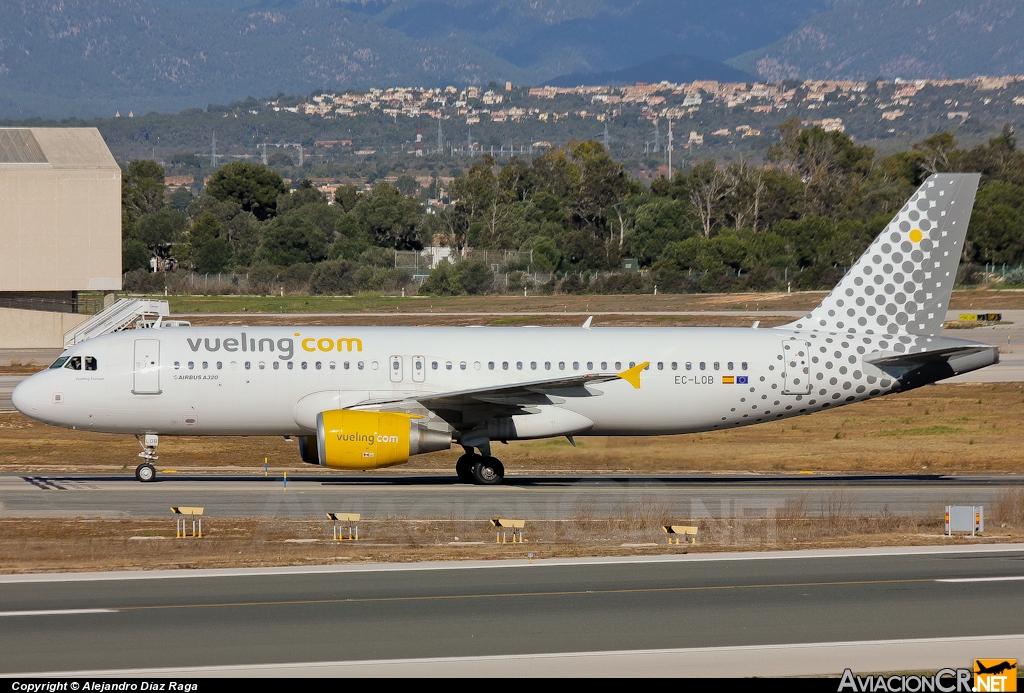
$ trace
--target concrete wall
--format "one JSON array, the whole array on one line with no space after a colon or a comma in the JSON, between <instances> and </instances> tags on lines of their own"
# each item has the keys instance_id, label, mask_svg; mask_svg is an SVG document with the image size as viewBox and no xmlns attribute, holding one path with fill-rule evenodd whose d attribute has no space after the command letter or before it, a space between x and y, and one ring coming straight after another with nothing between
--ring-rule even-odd
<instances>
[{"instance_id":1,"label":"concrete wall","mask_svg":"<svg viewBox=\"0 0 1024 693\"><path fill-rule=\"evenodd\" d=\"M96 128L32 128L28 161L9 156L7 161L0 159L0 292L22 291L116 290L121 288L121 171ZM27 137L23 128L18 137Z\"/></svg>"},{"instance_id":2,"label":"concrete wall","mask_svg":"<svg viewBox=\"0 0 1024 693\"><path fill-rule=\"evenodd\" d=\"M63 313L5 308L0 307L0 349L64 348L64 334L87 320L89 315L73 313Z\"/></svg>"}]
</instances>

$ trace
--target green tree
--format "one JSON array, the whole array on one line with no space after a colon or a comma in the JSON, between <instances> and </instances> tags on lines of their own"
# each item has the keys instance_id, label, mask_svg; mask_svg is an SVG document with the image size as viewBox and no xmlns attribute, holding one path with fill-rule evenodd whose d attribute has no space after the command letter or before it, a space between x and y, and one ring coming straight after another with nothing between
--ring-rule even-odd
<instances>
[{"instance_id":1,"label":"green tree","mask_svg":"<svg viewBox=\"0 0 1024 693\"><path fill-rule=\"evenodd\" d=\"M222 167L214 173L206 190L208 194L221 201L234 200L246 211L250 212L260 220L269 219L275 215L278 197L287 192L288 188L277 173L260 164L248 162L233 162Z\"/></svg>"},{"instance_id":2,"label":"green tree","mask_svg":"<svg viewBox=\"0 0 1024 693\"><path fill-rule=\"evenodd\" d=\"M254 256L255 260L268 262L274 265L285 267L299 263L316 263L327 258L328 240L323 231L302 215L291 214L273 220L265 226L261 243Z\"/></svg>"},{"instance_id":3,"label":"green tree","mask_svg":"<svg viewBox=\"0 0 1024 693\"><path fill-rule=\"evenodd\" d=\"M129 272L135 270L141 270L150 271L150 264L151 254L149 250L142 242L135 238L128 238L122 242L122 272Z\"/></svg>"},{"instance_id":4,"label":"green tree","mask_svg":"<svg viewBox=\"0 0 1024 693\"><path fill-rule=\"evenodd\" d=\"M231 244L221 235L222 225L213 213L207 212L199 216L194 222L189 232L188 244L187 248L188 256L195 270L200 273L218 273L224 271L231 261L232 251Z\"/></svg>"},{"instance_id":5,"label":"green tree","mask_svg":"<svg viewBox=\"0 0 1024 693\"><path fill-rule=\"evenodd\" d=\"M172 209L165 208L148 214L140 218L136 223L136 238L147 248L149 253L155 256L166 257L170 245L180 240L189 226L188 217L182 212Z\"/></svg>"},{"instance_id":6,"label":"green tree","mask_svg":"<svg viewBox=\"0 0 1024 693\"><path fill-rule=\"evenodd\" d=\"M424 209L417 200L404 196L393 186L383 182L374 188L371 194L362 196L352 213L361 228L372 237L377 245L403 250L421 249L423 244L418 232L421 225Z\"/></svg>"},{"instance_id":7,"label":"green tree","mask_svg":"<svg viewBox=\"0 0 1024 693\"><path fill-rule=\"evenodd\" d=\"M122 177L122 232L130 234L130 226L141 217L161 209L165 206L164 182L165 178L164 170L157 162L150 160L133 160L128 166Z\"/></svg>"}]
</instances>

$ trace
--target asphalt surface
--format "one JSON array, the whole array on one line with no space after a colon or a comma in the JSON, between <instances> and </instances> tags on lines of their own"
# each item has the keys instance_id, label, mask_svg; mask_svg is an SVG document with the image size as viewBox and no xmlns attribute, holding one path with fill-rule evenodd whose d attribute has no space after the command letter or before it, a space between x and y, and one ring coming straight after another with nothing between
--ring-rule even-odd
<instances>
[{"instance_id":1,"label":"asphalt surface","mask_svg":"<svg viewBox=\"0 0 1024 693\"><path fill-rule=\"evenodd\" d=\"M568 560L513 565L451 564L240 571L173 571L155 575L0 576L0 673L213 666L258 667L269 663L328 662L600 652L703 648L778 646L891 640L890 655L909 639L989 637L959 652L959 660L945 666L969 666L972 657L1023 655L1018 637L1008 652L995 653L992 637L1024 633L1024 545L996 549L923 549L701 556L632 561ZM743 671L741 655L720 676ZM780 673L780 666L765 662L762 673ZM567 667L561 674L601 673ZM890 660L877 659L878 666L896 668Z\"/></svg>"},{"instance_id":2,"label":"asphalt surface","mask_svg":"<svg viewBox=\"0 0 1024 693\"><path fill-rule=\"evenodd\" d=\"M940 516L946 504L990 506L1008 487L1024 487L1024 475L906 476L864 475L763 475L508 476L501 487L484 487L460 484L454 474L425 476L375 473L365 474L289 476L286 491L281 476L158 474L157 482L142 484L129 475L0 475L0 517L168 517L170 505L203 506L208 517L323 517L325 512L358 512L368 519L381 517L487 519L500 515L533 519L564 519L582 514L598 517L620 517L641 507L657 506L669 514L683 518L716 517L779 517L788 502L801 502L809 516L884 513Z\"/></svg>"}]
</instances>

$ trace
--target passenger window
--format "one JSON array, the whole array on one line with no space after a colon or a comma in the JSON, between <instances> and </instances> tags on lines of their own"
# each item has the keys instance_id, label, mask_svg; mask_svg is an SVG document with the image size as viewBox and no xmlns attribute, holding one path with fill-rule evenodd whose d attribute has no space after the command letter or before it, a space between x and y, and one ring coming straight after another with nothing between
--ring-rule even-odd
<instances>
[{"instance_id":1,"label":"passenger window","mask_svg":"<svg viewBox=\"0 0 1024 693\"><path fill-rule=\"evenodd\" d=\"M629 362L629 368L634 368L636 364L634 363L636 362Z\"/></svg>"},{"instance_id":2,"label":"passenger window","mask_svg":"<svg viewBox=\"0 0 1024 693\"><path fill-rule=\"evenodd\" d=\"M448 361L447 361L445 365L446 370L452 370L453 366L452 362Z\"/></svg>"},{"instance_id":3,"label":"passenger window","mask_svg":"<svg viewBox=\"0 0 1024 693\"><path fill-rule=\"evenodd\" d=\"M587 362L587 370L589 371L593 371L594 365L593 367L593 362Z\"/></svg>"},{"instance_id":4,"label":"passenger window","mask_svg":"<svg viewBox=\"0 0 1024 693\"><path fill-rule=\"evenodd\" d=\"M393 370L398 371L402 365L400 363L397 359L393 361L392 366Z\"/></svg>"},{"instance_id":5,"label":"passenger window","mask_svg":"<svg viewBox=\"0 0 1024 693\"><path fill-rule=\"evenodd\" d=\"M551 362L545 362L544 367L545 365L545 370L551 370Z\"/></svg>"},{"instance_id":6,"label":"passenger window","mask_svg":"<svg viewBox=\"0 0 1024 693\"><path fill-rule=\"evenodd\" d=\"M460 369L462 370L466 370L467 368L467 363L463 361L464 362L460 362Z\"/></svg>"},{"instance_id":7,"label":"passenger window","mask_svg":"<svg viewBox=\"0 0 1024 693\"><path fill-rule=\"evenodd\" d=\"M720 363L718 362L714 362L713 365L713 369L717 371L718 370L720 369Z\"/></svg>"},{"instance_id":8,"label":"passenger window","mask_svg":"<svg viewBox=\"0 0 1024 693\"><path fill-rule=\"evenodd\" d=\"M336 368L336 362L332 362L329 362L329 369L331 370L335 370Z\"/></svg>"},{"instance_id":9,"label":"passenger window","mask_svg":"<svg viewBox=\"0 0 1024 693\"><path fill-rule=\"evenodd\" d=\"M517 370L523 370L523 362L520 361L516 363L516 366Z\"/></svg>"},{"instance_id":10,"label":"passenger window","mask_svg":"<svg viewBox=\"0 0 1024 693\"><path fill-rule=\"evenodd\" d=\"M699 366L700 370L704 370L706 369L706 365L705 362L700 362Z\"/></svg>"},{"instance_id":11,"label":"passenger window","mask_svg":"<svg viewBox=\"0 0 1024 693\"><path fill-rule=\"evenodd\" d=\"M658 370L662 370L664 369L664 365L662 362L658 362L657 364L657 368Z\"/></svg>"},{"instance_id":12,"label":"passenger window","mask_svg":"<svg viewBox=\"0 0 1024 693\"><path fill-rule=\"evenodd\" d=\"M317 370L321 370L322 368L322 363L318 361L316 362L315 363L315 367Z\"/></svg>"},{"instance_id":13,"label":"passenger window","mask_svg":"<svg viewBox=\"0 0 1024 693\"><path fill-rule=\"evenodd\" d=\"M292 361L288 361L287 364L287 369L292 370L294 367L294 365Z\"/></svg>"},{"instance_id":14,"label":"passenger window","mask_svg":"<svg viewBox=\"0 0 1024 693\"><path fill-rule=\"evenodd\" d=\"M203 361L202 364L202 369L207 370L209 367L209 362Z\"/></svg>"},{"instance_id":15,"label":"passenger window","mask_svg":"<svg viewBox=\"0 0 1024 693\"><path fill-rule=\"evenodd\" d=\"M477 361L475 362L474 363L474 370L475 370L479 371L481 368L481 363Z\"/></svg>"},{"instance_id":16,"label":"passenger window","mask_svg":"<svg viewBox=\"0 0 1024 693\"><path fill-rule=\"evenodd\" d=\"M620 371L622 370L621 366L621 362L615 362L614 365L614 367L616 371Z\"/></svg>"},{"instance_id":17,"label":"passenger window","mask_svg":"<svg viewBox=\"0 0 1024 693\"><path fill-rule=\"evenodd\" d=\"M97 361L95 357L87 356L84 359L84 369L87 371L97 371Z\"/></svg>"},{"instance_id":18,"label":"passenger window","mask_svg":"<svg viewBox=\"0 0 1024 693\"><path fill-rule=\"evenodd\" d=\"M57 359L50 367L52 369L58 369L64 366L67 361L69 357L63 356Z\"/></svg>"},{"instance_id":19,"label":"passenger window","mask_svg":"<svg viewBox=\"0 0 1024 693\"><path fill-rule=\"evenodd\" d=\"M188 363L188 368L189 370L193 370L195 366L194 362L190 361Z\"/></svg>"},{"instance_id":20,"label":"passenger window","mask_svg":"<svg viewBox=\"0 0 1024 693\"><path fill-rule=\"evenodd\" d=\"M495 368L495 362L491 361L493 362L488 362L488 369L490 370L494 370Z\"/></svg>"},{"instance_id":21,"label":"passenger window","mask_svg":"<svg viewBox=\"0 0 1024 693\"><path fill-rule=\"evenodd\" d=\"M176 370L180 370L180 363L179 361L175 361L174 364L174 369Z\"/></svg>"},{"instance_id":22,"label":"passenger window","mask_svg":"<svg viewBox=\"0 0 1024 693\"><path fill-rule=\"evenodd\" d=\"M308 363L306 362L301 362L301 369L305 370L308 369Z\"/></svg>"},{"instance_id":23,"label":"passenger window","mask_svg":"<svg viewBox=\"0 0 1024 693\"><path fill-rule=\"evenodd\" d=\"M238 365L237 362L233 361L229 364L231 370L233 371L237 370Z\"/></svg>"},{"instance_id":24,"label":"passenger window","mask_svg":"<svg viewBox=\"0 0 1024 693\"><path fill-rule=\"evenodd\" d=\"M363 370L365 365L363 361L359 361L358 363L357 361L357 369L359 370Z\"/></svg>"},{"instance_id":25,"label":"passenger window","mask_svg":"<svg viewBox=\"0 0 1024 693\"><path fill-rule=\"evenodd\" d=\"M280 362L278 361L274 361L273 364L273 368L274 370L278 370L280 367Z\"/></svg>"},{"instance_id":26,"label":"passenger window","mask_svg":"<svg viewBox=\"0 0 1024 693\"><path fill-rule=\"evenodd\" d=\"M507 362L502 362L502 369L504 370L508 370L509 368L509 363Z\"/></svg>"},{"instance_id":27,"label":"passenger window","mask_svg":"<svg viewBox=\"0 0 1024 693\"><path fill-rule=\"evenodd\" d=\"M347 361L343 363L343 366L344 370L349 370L350 368L350 362ZM436 365L435 363L435 367L436 369Z\"/></svg>"},{"instance_id":28,"label":"passenger window","mask_svg":"<svg viewBox=\"0 0 1024 693\"><path fill-rule=\"evenodd\" d=\"M727 370L731 371L734 370L734 363L732 362L728 362L727 365Z\"/></svg>"},{"instance_id":29,"label":"passenger window","mask_svg":"<svg viewBox=\"0 0 1024 693\"><path fill-rule=\"evenodd\" d=\"M573 370L579 370L579 362L573 362Z\"/></svg>"},{"instance_id":30,"label":"passenger window","mask_svg":"<svg viewBox=\"0 0 1024 693\"><path fill-rule=\"evenodd\" d=\"M434 370L438 370L439 366L439 365L437 361L433 361L430 367ZM347 369L347 365L346 363L346 367Z\"/></svg>"},{"instance_id":31,"label":"passenger window","mask_svg":"<svg viewBox=\"0 0 1024 693\"><path fill-rule=\"evenodd\" d=\"M678 370L678 363L676 362L672 362L671 365L671 369L674 370Z\"/></svg>"},{"instance_id":32,"label":"passenger window","mask_svg":"<svg viewBox=\"0 0 1024 693\"><path fill-rule=\"evenodd\" d=\"M748 370L748 363L746 362L742 362L741 365L741 369L745 371Z\"/></svg>"},{"instance_id":33,"label":"passenger window","mask_svg":"<svg viewBox=\"0 0 1024 693\"><path fill-rule=\"evenodd\" d=\"M265 368L265 362L259 362L259 368L260 370L264 370Z\"/></svg>"},{"instance_id":34,"label":"passenger window","mask_svg":"<svg viewBox=\"0 0 1024 693\"><path fill-rule=\"evenodd\" d=\"M378 370L378 362L374 361L375 362L371 362L371 369L374 370Z\"/></svg>"},{"instance_id":35,"label":"passenger window","mask_svg":"<svg viewBox=\"0 0 1024 693\"><path fill-rule=\"evenodd\" d=\"M692 363L690 362L686 362L685 365L685 370L690 371L688 370L692 370Z\"/></svg>"},{"instance_id":36,"label":"passenger window","mask_svg":"<svg viewBox=\"0 0 1024 693\"><path fill-rule=\"evenodd\" d=\"M601 362L601 370L607 370L608 367L607 362Z\"/></svg>"},{"instance_id":37,"label":"passenger window","mask_svg":"<svg viewBox=\"0 0 1024 693\"><path fill-rule=\"evenodd\" d=\"M247 361L245 362L244 363L244 367L246 370L250 370L251 368L251 362Z\"/></svg>"},{"instance_id":38,"label":"passenger window","mask_svg":"<svg viewBox=\"0 0 1024 693\"><path fill-rule=\"evenodd\" d=\"M219 370L223 369L223 362L219 361L217 362L216 363L216 368Z\"/></svg>"},{"instance_id":39,"label":"passenger window","mask_svg":"<svg viewBox=\"0 0 1024 693\"><path fill-rule=\"evenodd\" d=\"M531 362L531 369L533 370L537 370L537 362Z\"/></svg>"},{"instance_id":40,"label":"passenger window","mask_svg":"<svg viewBox=\"0 0 1024 693\"><path fill-rule=\"evenodd\" d=\"M558 365L559 370L565 370L565 362L559 362Z\"/></svg>"}]
</instances>

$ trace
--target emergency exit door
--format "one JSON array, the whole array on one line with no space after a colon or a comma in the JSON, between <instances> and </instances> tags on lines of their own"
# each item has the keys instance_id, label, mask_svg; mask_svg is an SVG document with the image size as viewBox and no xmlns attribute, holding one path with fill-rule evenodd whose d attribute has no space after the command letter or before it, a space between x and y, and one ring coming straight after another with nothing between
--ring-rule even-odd
<instances>
[{"instance_id":1,"label":"emergency exit door","mask_svg":"<svg viewBox=\"0 0 1024 693\"><path fill-rule=\"evenodd\" d=\"M390 378L392 382L402 382L404 377L403 358L400 356L390 356Z\"/></svg>"},{"instance_id":2,"label":"emergency exit door","mask_svg":"<svg viewBox=\"0 0 1024 693\"><path fill-rule=\"evenodd\" d=\"M810 344L804 341L796 340L783 341L783 352L785 368L784 373L784 387L783 394L809 394L811 390L810 357Z\"/></svg>"},{"instance_id":3,"label":"emergency exit door","mask_svg":"<svg viewBox=\"0 0 1024 693\"><path fill-rule=\"evenodd\" d=\"M155 339L137 339L134 343L133 394L142 395L161 394L159 379L160 363L160 341Z\"/></svg>"}]
</instances>

